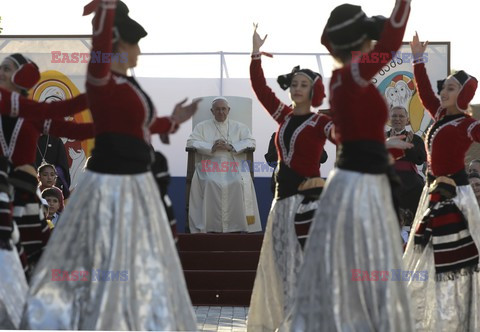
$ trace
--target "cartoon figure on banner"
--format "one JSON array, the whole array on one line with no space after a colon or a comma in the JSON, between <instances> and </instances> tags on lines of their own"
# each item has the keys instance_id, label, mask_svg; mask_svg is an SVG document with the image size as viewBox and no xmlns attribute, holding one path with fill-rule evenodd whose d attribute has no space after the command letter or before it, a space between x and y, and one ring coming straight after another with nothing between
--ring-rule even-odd
<instances>
[{"instance_id":1,"label":"cartoon figure on banner","mask_svg":"<svg viewBox=\"0 0 480 332\"><path fill-rule=\"evenodd\" d=\"M422 105L416 89L413 73L401 71L393 74L387 77L378 84L378 88L385 97L390 109L395 106L400 106L405 108L409 112L410 124L412 131L422 136L425 131L428 127L431 121L429 114L427 114Z\"/></svg>"},{"instance_id":2,"label":"cartoon figure on banner","mask_svg":"<svg viewBox=\"0 0 480 332\"><path fill-rule=\"evenodd\" d=\"M30 94L31 98L38 101L53 102L68 99L80 94L80 92L73 82L67 76L60 72L52 70L41 73L40 81ZM93 147L93 140L88 140L83 142L71 139L61 138L65 146L70 170L71 184L70 190L73 191L78 181L80 175L87 159L90 154ZM71 117L65 119L79 123L91 122L91 115L88 110Z\"/></svg>"},{"instance_id":3,"label":"cartoon figure on banner","mask_svg":"<svg viewBox=\"0 0 480 332\"><path fill-rule=\"evenodd\" d=\"M394 77L385 91L385 95L387 99L390 108L397 106L401 106L407 109L409 108L407 104L409 102L415 91L415 86L413 80L407 76L403 75L398 75Z\"/></svg>"}]
</instances>

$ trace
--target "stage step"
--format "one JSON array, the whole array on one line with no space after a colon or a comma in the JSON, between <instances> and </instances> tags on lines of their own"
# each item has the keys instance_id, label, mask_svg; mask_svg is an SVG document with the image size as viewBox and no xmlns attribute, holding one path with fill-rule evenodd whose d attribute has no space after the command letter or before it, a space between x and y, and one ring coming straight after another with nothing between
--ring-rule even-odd
<instances>
[{"instance_id":1,"label":"stage step","mask_svg":"<svg viewBox=\"0 0 480 332\"><path fill-rule=\"evenodd\" d=\"M179 251L255 251L260 251L263 239L263 233L256 233L254 234L178 234L179 241L178 242Z\"/></svg>"},{"instance_id":2,"label":"stage step","mask_svg":"<svg viewBox=\"0 0 480 332\"><path fill-rule=\"evenodd\" d=\"M181 262L184 270L256 270L259 258L259 251L240 251L236 252L228 251L210 251L206 256L205 251L186 251L181 253Z\"/></svg>"},{"instance_id":3,"label":"stage step","mask_svg":"<svg viewBox=\"0 0 480 332\"><path fill-rule=\"evenodd\" d=\"M196 290L252 290L256 271L254 270L246 271L242 270L238 271L210 271L206 270L192 271L184 271L187 284L189 289Z\"/></svg>"},{"instance_id":4,"label":"stage step","mask_svg":"<svg viewBox=\"0 0 480 332\"><path fill-rule=\"evenodd\" d=\"M189 290L190 297L192 302L195 306L249 306L250 302L251 294L251 290Z\"/></svg>"},{"instance_id":5,"label":"stage step","mask_svg":"<svg viewBox=\"0 0 480 332\"><path fill-rule=\"evenodd\" d=\"M263 238L263 234L179 234L179 240L178 245L180 258L184 272L185 278L193 305L213 305L248 306L252 291Z\"/></svg>"}]
</instances>

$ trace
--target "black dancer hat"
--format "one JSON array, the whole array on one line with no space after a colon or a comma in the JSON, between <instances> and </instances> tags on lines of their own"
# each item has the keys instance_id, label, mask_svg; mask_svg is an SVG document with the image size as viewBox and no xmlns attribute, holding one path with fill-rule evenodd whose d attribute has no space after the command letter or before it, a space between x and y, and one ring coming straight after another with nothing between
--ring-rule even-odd
<instances>
[{"instance_id":1,"label":"black dancer hat","mask_svg":"<svg viewBox=\"0 0 480 332\"><path fill-rule=\"evenodd\" d=\"M114 35L113 37L116 42L119 38L126 42L130 44L137 44L141 38L145 37L147 33L143 27L136 21L129 17L129 10L125 3L118 1L116 8L114 24ZM115 6L116 0L105 0L102 3L101 0L94 0L85 6L83 15L87 15L95 11L101 5L106 7L104 8L114 8L111 6Z\"/></svg>"},{"instance_id":2,"label":"black dancer hat","mask_svg":"<svg viewBox=\"0 0 480 332\"><path fill-rule=\"evenodd\" d=\"M25 93L32 88L37 84L40 78L40 72L38 66L31 60L19 53L15 53L8 56L5 58L12 61L17 67L16 71L12 74L11 79L12 83L19 88Z\"/></svg>"},{"instance_id":3,"label":"black dancer hat","mask_svg":"<svg viewBox=\"0 0 480 332\"><path fill-rule=\"evenodd\" d=\"M473 98L475 94L478 84L478 80L474 77L466 73L465 71L461 70L453 75L449 76L454 78L460 85L461 89L458 95L456 104L458 109L464 112L468 109L468 105ZM437 86L439 96L446 80L446 79L437 81Z\"/></svg>"},{"instance_id":4,"label":"black dancer hat","mask_svg":"<svg viewBox=\"0 0 480 332\"><path fill-rule=\"evenodd\" d=\"M387 19L382 16L367 17L359 5L343 4L335 8L331 13L324 30L322 37L322 43L333 55L336 51L349 50L354 49L362 44L366 39L379 40L385 23Z\"/></svg>"},{"instance_id":5,"label":"black dancer hat","mask_svg":"<svg viewBox=\"0 0 480 332\"><path fill-rule=\"evenodd\" d=\"M317 107L321 105L325 96L325 91L321 75L309 69L300 69L300 66L295 66L290 73L278 76L277 81L282 89L285 90L289 88L292 82L293 76L301 74L309 78L312 83L312 93L310 97L312 101L312 106Z\"/></svg>"},{"instance_id":6,"label":"black dancer hat","mask_svg":"<svg viewBox=\"0 0 480 332\"><path fill-rule=\"evenodd\" d=\"M114 33L118 33L119 37L124 41L130 44L137 44L141 38L147 36L147 32L139 23L128 16L129 10L125 3L120 0L117 5L115 16L114 27ZM118 36L114 36L115 39Z\"/></svg>"}]
</instances>

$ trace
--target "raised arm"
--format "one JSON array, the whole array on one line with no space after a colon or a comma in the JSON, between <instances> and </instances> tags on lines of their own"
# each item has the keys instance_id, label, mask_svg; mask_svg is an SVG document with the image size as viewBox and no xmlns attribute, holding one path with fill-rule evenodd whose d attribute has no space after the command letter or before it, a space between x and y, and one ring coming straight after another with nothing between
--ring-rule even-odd
<instances>
[{"instance_id":1,"label":"raised arm","mask_svg":"<svg viewBox=\"0 0 480 332\"><path fill-rule=\"evenodd\" d=\"M112 48L113 28L117 0L96 0L85 7L84 15L89 14L95 10L95 15L92 24L93 28L92 35L92 48L90 60L87 73L87 84L91 87L104 87L110 82L110 68Z\"/></svg>"},{"instance_id":2,"label":"raised arm","mask_svg":"<svg viewBox=\"0 0 480 332\"><path fill-rule=\"evenodd\" d=\"M261 55L260 48L263 44L267 36L267 35L262 39L258 34L256 30L257 26L256 24L253 36L253 41L252 58L250 66L250 75L252 87L257 97L264 107L278 123L283 122L284 118L290 111L276 96L273 92L267 85L261 63Z\"/></svg>"},{"instance_id":3,"label":"raised arm","mask_svg":"<svg viewBox=\"0 0 480 332\"><path fill-rule=\"evenodd\" d=\"M395 6L390 17L385 23L380 39L376 44L374 48L369 54L369 59L371 59L372 55L377 58L380 57L381 61L374 63L352 61L351 66L351 72L354 79L359 85L366 85L380 70L386 63L392 59L392 53L396 52L400 47L403 39L404 34L410 11L410 0L396 0Z\"/></svg>"},{"instance_id":4,"label":"raised arm","mask_svg":"<svg viewBox=\"0 0 480 332\"><path fill-rule=\"evenodd\" d=\"M441 104L440 101L433 91L424 63L421 58L421 55L425 52L428 42L423 43L419 41L417 32L410 44L412 52L414 56L414 72L416 87L419 94L420 99L423 105L431 115L434 118L436 118L437 113L440 109Z\"/></svg>"},{"instance_id":5,"label":"raised arm","mask_svg":"<svg viewBox=\"0 0 480 332\"><path fill-rule=\"evenodd\" d=\"M64 117L69 116L84 110L87 108L87 99L85 94L81 94L71 99L52 103L38 102L34 101L22 96L16 92L12 92L0 88L0 114L12 117L21 117L34 120L40 120L52 118L61 119Z\"/></svg>"}]
</instances>

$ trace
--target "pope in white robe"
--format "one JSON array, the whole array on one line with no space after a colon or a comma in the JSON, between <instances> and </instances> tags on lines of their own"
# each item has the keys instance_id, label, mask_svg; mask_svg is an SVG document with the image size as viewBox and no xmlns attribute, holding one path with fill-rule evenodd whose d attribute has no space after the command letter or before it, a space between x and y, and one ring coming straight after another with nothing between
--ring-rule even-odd
<instances>
[{"instance_id":1,"label":"pope in white robe","mask_svg":"<svg viewBox=\"0 0 480 332\"><path fill-rule=\"evenodd\" d=\"M227 118L230 108L226 99L221 96L213 100L211 111L215 118L198 123L193 130L187 142L187 147L196 149L198 155L192 180L189 201L189 226L192 233L216 232L220 233L231 232L261 232L261 225L255 191L250 171L250 166L246 161L245 149L255 147L255 141L248 127L242 123Z\"/></svg>"}]
</instances>

